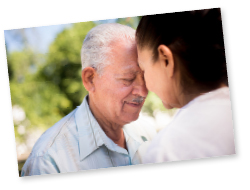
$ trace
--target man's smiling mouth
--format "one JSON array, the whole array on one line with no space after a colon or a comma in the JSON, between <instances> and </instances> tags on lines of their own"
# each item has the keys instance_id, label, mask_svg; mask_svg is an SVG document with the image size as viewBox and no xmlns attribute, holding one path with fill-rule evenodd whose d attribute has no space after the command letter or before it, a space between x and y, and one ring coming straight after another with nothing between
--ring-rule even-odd
<instances>
[{"instance_id":1,"label":"man's smiling mouth","mask_svg":"<svg viewBox=\"0 0 250 190\"><path fill-rule=\"evenodd\" d=\"M124 102L128 105L134 107L139 107L143 104L142 103L130 102Z\"/></svg>"}]
</instances>

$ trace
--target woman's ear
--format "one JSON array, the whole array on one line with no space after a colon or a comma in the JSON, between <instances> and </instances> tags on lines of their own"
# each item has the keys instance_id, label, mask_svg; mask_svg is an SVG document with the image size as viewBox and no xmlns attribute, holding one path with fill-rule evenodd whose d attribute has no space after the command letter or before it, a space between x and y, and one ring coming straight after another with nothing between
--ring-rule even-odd
<instances>
[{"instance_id":1,"label":"woman's ear","mask_svg":"<svg viewBox=\"0 0 250 190\"><path fill-rule=\"evenodd\" d=\"M91 67L87 67L83 69L82 72L82 81L85 88L88 92L93 92L95 89L94 81L94 77L96 77L96 73L97 74L95 69Z\"/></svg>"},{"instance_id":2,"label":"woman's ear","mask_svg":"<svg viewBox=\"0 0 250 190\"><path fill-rule=\"evenodd\" d=\"M172 52L168 47L169 46L163 45L159 45L158 50L159 60L162 67L164 69L167 71L168 76L172 77L174 74L174 69L175 65Z\"/></svg>"}]
</instances>

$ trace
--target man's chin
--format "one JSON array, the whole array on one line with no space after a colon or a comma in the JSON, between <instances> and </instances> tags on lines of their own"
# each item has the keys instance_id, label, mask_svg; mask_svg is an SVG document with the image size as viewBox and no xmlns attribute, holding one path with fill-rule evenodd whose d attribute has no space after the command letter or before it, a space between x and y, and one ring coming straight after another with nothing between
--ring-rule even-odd
<instances>
[{"instance_id":1,"label":"man's chin","mask_svg":"<svg viewBox=\"0 0 250 190\"><path fill-rule=\"evenodd\" d=\"M127 124L137 120L139 117L139 113L134 113L136 114L128 114L130 115L126 114L126 116L122 119L126 122L124 123Z\"/></svg>"}]
</instances>

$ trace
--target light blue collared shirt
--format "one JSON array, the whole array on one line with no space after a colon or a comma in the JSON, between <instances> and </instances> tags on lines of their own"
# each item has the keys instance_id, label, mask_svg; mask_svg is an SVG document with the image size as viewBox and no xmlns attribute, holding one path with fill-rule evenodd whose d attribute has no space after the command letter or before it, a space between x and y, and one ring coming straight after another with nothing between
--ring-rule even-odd
<instances>
[{"instance_id":1,"label":"light blue collared shirt","mask_svg":"<svg viewBox=\"0 0 250 190\"><path fill-rule=\"evenodd\" d=\"M59 173L74 172L84 170L104 168L140 164L142 163L142 158L150 141L156 133L154 127L149 125L141 126L135 126L135 124L124 126L123 130L127 145L128 151L114 143L104 132L92 114L87 101L87 97L85 97L81 105L50 128L42 135L36 143L31 153L22 169L21 176L39 175L46 174Z\"/></svg>"}]
</instances>

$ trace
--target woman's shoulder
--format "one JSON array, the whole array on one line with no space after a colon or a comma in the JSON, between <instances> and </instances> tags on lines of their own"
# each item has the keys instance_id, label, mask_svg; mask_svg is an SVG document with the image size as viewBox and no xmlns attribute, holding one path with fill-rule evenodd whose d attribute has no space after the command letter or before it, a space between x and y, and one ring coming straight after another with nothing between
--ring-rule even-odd
<instances>
[{"instance_id":1,"label":"woman's shoulder","mask_svg":"<svg viewBox=\"0 0 250 190\"><path fill-rule=\"evenodd\" d=\"M161 131L159 133L155 138L149 150L149 154L156 158L159 162L161 159L166 161L183 160L199 158L232 154L234 153L234 143L233 124L230 100L229 96L224 91L228 91L221 88L222 92L209 94L203 97L199 100L188 106L184 109L180 109L172 122Z\"/></svg>"},{"instance_id":2,"label":"woman's shoulder","mask_svg":"<svg viewBox=\"0 0 250 190\"><path fill-rule=\"evenodd\" d=\"M230 95L228 87L224 87L201 95L196 98L190 102L185 106L179 110L178 114L175 118L175 123L176 121L178 126L180 122L184 124L187 124L191 122L195 122L203 123L207 121L211 122L213 121L215 122L221 120L221 121L231 119L232 117L232 113Z\"/></svg>"}]
</instances>

